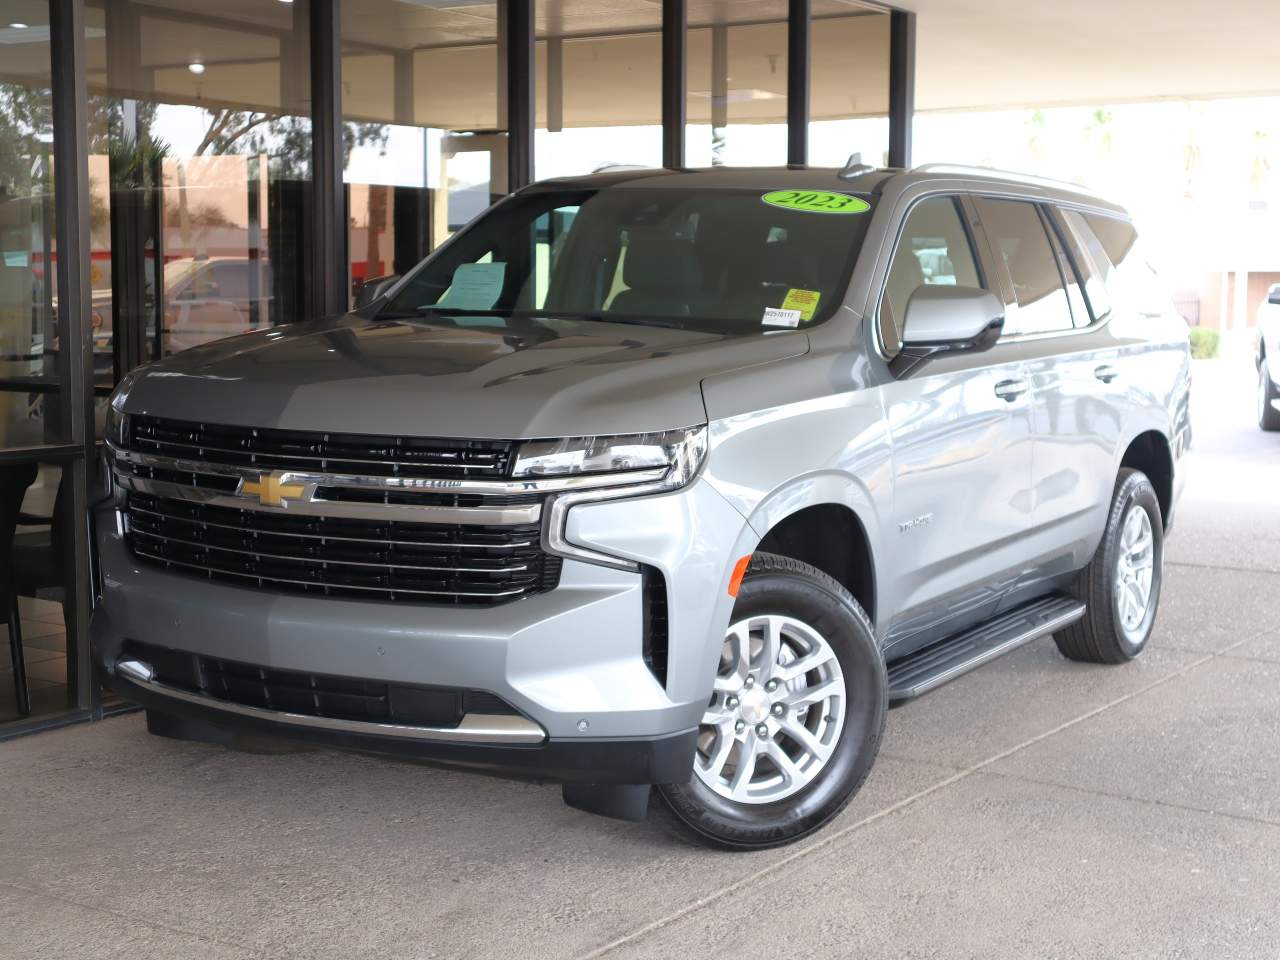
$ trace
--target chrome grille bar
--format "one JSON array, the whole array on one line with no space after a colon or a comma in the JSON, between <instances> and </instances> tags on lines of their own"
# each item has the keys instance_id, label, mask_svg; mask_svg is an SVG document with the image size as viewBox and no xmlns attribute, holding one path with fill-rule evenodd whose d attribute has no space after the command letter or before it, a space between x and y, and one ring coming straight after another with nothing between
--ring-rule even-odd
<instances>
[{"instance_id":1,"label":"chrome grille bar","mask_svg":"<svg viewBox=\"0 0 1280 960\"><path fill-rule=\"evenodd\" d=\"M203 528L209 527L242 533L306 539L327 542L333 541L462 550L506 550L534 546L535 540L523 540L500 544L458 543L429 540L404 540L348 537L329 534L313 534L290 531L262 530L204 520L187 519L134 506L130 510L131 515L137 514L187 523Z\"/></svg>"},{"instance_id":2,"label":"chrome grille bar","mask_svg":"<svg viewBox=\"0 0 1280 960\"><path fill-rule=\"evenodd\" d=\"M528 565L492 567L430 566L391 561L380 563L375 562L293 556L224 546L195 540L165 536L140 529L135 526L130 529L136 536L189 546L210 552L223 552L300 563L318 564L325 567L336 566L348 566L396 570L415 570L435 572L496 574L528 572Z\"/></svg>"},{"instance_id":3,"label":"chrome grille bar","mask_svg":"<svg viewBox=\"0 0 1280 960\"><path fill-rule=\"evenodd\" d=\"M265 584L281 583L327 590L343 590L370 593L405 594L442 597L466 597L490 599L509 598L523 595L530 591L515 590L484 592L436 591L407 588L384 588L326 583L262 576L175 560L141 550L135 543L134 551L139 555L167 565L173 565L206 573L214 572L219 575L237 577Z\"/></svg>"}]
</instances>

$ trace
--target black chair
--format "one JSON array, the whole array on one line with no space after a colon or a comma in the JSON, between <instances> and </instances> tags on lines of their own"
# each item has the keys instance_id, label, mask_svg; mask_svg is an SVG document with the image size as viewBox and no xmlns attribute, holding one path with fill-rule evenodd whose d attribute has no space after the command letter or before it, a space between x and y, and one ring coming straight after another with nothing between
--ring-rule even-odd
<instances>
[{"instance_id":1,"label":"black chair","mask_svg":"<svg viewBox=\"0 0 1280 960\"><path fill-rule=\"evenodd\" d=\"M0 558L4 561L0 566L0 621L7 626L14 676L15 692L19 717L28 716L31 711L22 641L15 572L17 568L17 559L14 554L14 540L22 503L28 488L36 479L38 468L36 464L17 464L13 465L0 465Z\"/></svg>"}]
</instances>

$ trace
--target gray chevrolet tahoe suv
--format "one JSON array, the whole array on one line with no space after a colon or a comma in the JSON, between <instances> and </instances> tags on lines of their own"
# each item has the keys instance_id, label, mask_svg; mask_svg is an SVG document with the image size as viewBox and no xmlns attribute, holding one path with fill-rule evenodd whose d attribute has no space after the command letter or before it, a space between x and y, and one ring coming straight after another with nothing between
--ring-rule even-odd
<instances>
[{"instance_id":1,"label":"gray chevrolet tahoe suv","mask_svg":"<svg viewBox=\"0 0 1280 960\"><path fill-rule=\"evenodd\" d=\"M590 811L639 819L655 793L671 822L711 845L744 850L795 841L830 821L861 786L877 754L888 707L911 699L1021 644L1050 634L1067 658L1114 665L1139 655L1150 636L1161 588L1162 549L1189 444L1187 327L1159 295L1124 210L1077 189L966 168L853 170L625 171L535 184L499 202L365 308L342 317L285 326L202 346L131 373L113 396L108 431L112 490L96 516L102 592L92 623L96 657L113 688L144 705L154 734L218 741L249 730L562 782L567 802Z\"/></svg>"}]
</instances>

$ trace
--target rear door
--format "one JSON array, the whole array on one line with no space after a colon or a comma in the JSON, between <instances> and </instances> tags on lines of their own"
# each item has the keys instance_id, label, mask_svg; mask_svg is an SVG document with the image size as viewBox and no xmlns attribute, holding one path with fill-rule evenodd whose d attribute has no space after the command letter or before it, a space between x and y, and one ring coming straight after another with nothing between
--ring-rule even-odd
<instances>
[{"instance_id":1,"label":"rear door","mask_svg":"<svg viewBox=\"0 0 1280 960\"><path fill-rule=\"evenodd\" d=\"M1010 598L1011 604L1044 589L1047 581L1069 573L1086 562L1101 527L1099 515L1109 503L1124 412L1120 384L1122 366L1115 345L1096 322L1089 305L1089 292L1102 308L1106 304L1100 284L1091 286L1077 261L1080 251L1059 212L1036 201L993 197L975 197L979 219L1011 292L1004 337L1021 345L1030 382L1034 440L1032 450L1032 518L1025 550L1026 568Z\"/></svg>"},{"instance_id":2,"label":"rear door","mask_svg":"<svg viewBox=\"0 0 1280 960\"><path fill-rule=\"evenodd\" d=\"M1027 375L1017 343L1006 343L982 353L936 358L882 388L893 448L893 522L886 526L895 577L891 608L901 611L889 626L889 654L894 658L991 615L1022 569L1022 543L1030 522L1031 428ZM959 196L933 195L918 201L908 212L895 247L879 304L878 321L882 351L890 358L899 349L906 306L913 291L926 283L995 288L979 257L968 205Z\"/></svg>"}]
</instances>

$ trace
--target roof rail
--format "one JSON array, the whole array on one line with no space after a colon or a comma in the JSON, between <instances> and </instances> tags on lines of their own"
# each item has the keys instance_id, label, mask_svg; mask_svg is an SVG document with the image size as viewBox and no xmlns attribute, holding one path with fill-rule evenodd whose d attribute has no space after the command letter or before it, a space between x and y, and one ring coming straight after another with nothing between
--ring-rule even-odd
<instances>
[{"instance_id":1,"label":"roof rail","mask_svg":"<svg viewBox=\"0 0 1280 960\"><path fill-rule=\"evenodd\" d=\"M984 166L949 163L929 163L913 167L910 172L927 172L931 173L950 172L961 174L982 176L997 179L1010 180L1072 190L1076 192L1093 195L1095 192L1078 182L1051 178Z\"/></svg>"}]
</instances>

